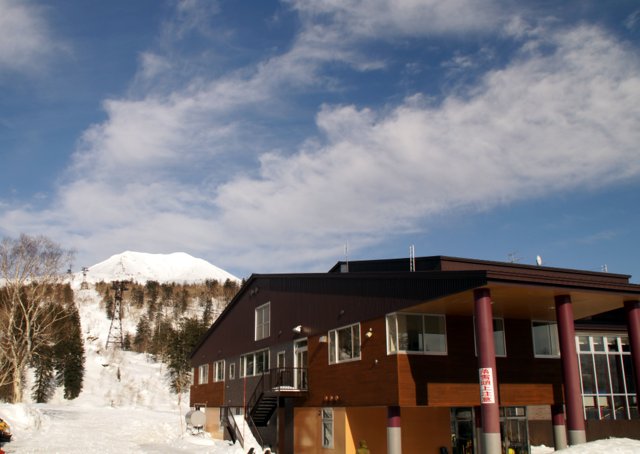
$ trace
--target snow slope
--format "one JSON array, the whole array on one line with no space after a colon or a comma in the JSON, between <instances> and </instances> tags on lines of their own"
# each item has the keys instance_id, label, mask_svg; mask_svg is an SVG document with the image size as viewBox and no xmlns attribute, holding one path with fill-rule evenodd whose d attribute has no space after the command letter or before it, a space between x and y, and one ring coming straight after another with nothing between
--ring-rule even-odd
<instances>
[{"instance_id":1,"label":"snow slope","mask_svg":"<svg viewBox=\"0 0 640 454\"><path fill-rule=\"evenodd\" d=\"M153 280L163 283L173 282L180 283L194 283L203 282L208 279L215 279L223 283L228 279L237 282L241 281L236 277L202 259L196 258L182 252L178 252L170 254L155 254L127 251L120 254L115 255L104 261L89 267L86 280L91 283L102 281L108 282L118 280L132 280L143 284L148 280ZM77 280L82 278L82 273L78 273Z\"/></svg>"},{"instance_id":2,"label":"snow slope","mask_svg":"<svg viewBox=\"0 0 640 454\"><path fill-rule=\"evenodd\" d=\"M15 405L0 403L0 416L10 424L14 435L13 441L2 448L8 453L164 453L178 452L238 454L244 452L240 446L213 439L205 434L191 435L185 426L184 416L188 410L188 395L178 396L170 392L165 376L166 371L162 364L153 362L143 354L104 349L110 323L100 306L100 295L91 288L87 290L75 289L85 339L86 369L83 391L77 399L69 402L63 399L60 389L48 404L27 403Z\"/></svg>"}]
</instances>

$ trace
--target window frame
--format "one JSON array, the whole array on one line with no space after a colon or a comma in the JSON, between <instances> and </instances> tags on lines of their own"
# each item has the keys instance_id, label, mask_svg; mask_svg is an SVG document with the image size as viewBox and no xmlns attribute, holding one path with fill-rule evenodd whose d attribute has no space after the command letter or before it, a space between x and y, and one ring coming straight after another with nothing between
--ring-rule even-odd
<instances>
[{"instance_id":1,"label":"window frame","mask_svg":"<svg viewBox=\"0 0 640 454\"><path fill-rule=\"evenodd\" d=\"M497 345L495 341L496 337L495 324L496 320L500 320L502 324L502 345L504 345L504 353L499 353L495 349L495 357L507 357L506 335L505 322L503 317L492 317L492 321L494 340L494 349L496 344ZM474 337L474 345L476 357L478 354L477 347L477 343L476 320L474 315L473 319Z\"/></svg>"},{"instance_id":2,"label":"window frame","mask_svg":"<svg viewBox=\"0 0 640 454\"><path fill-rule=\"evenodd\" d=\"M322 407L321 410L321 445L323 449L334 449L334 440L335 436L334 425L334 409L330 407ZM326 436L328 433L328 437Z\"/></svg>"},{"instance_id":3,"label":"window frame","mask_svg":"<svg viewBox=\"0 0 640 454\"><path fill-rule=\"evenodd\" d=\"M444 314L423 313L405 312L394 312L386 315L385 318L387 355L401 354L416 355L429 355L444 356L448 355L448 341L446 315ZM422 329L421 335L423 338L422 343L423 345L422 350L400 350L400 332L398 329L398 315L402 316L421 317ZM427 336L425 318L427 317L435 317L442 320L443 332L438 334L444 338L444 350L426 350L427 343L424 340L424 336ZM395 343L395 350L392 348L392 334L396 336L393 340ZM393 321L393 334L390 325L391 321Z\"/></svg>"},{"instance_id":4,"label":"window frame","mask_svg":"<svg viewBox=\"0 0 640 454\"><path fill-rule=\"evenodd\" d=\"M198 366L198 384L202 385L203 384L208 384L209 380L208 381L209 371L209 365L210 364L206 363Z\"/></svg>"},{"instance_id":5,"label":"window frame","mask_svg":"<svg viewBox=\"0 0 640 454\"><path fill-rule=\"evenodd\" d=\"M360 321L352 324L333 329L328 332L328 364L332 365L361 360L362 356L361 343L361 330ZM351 330L351 348L352 352L350 357L347 359L340 359L339 350L340 340L339 342L338 333L347 329ZM353 334L357 334L357 343L353 340L356 336ZM357 345L357 356L355 355L356 345ZM357 331L353 330L357 326ZM332 356L332 351L333 353L333 359Z\"/></svg>"},{"instance_id":6,"label":"window frame","mask_svg":"<svg viewBox=\"0 0 640 454\"><path fill-rule=\"evenodd\" d=\"M561 355L559 338L558 327L557 321L541 320L531 320L531 331L534 357L543 359L547 358L555 359L559 359ZM534 323L544 324L548 326L555 325L555 340L557 348L557 354L542 354L537 352L536 343L536 337L534 333ZM547 340L552 347L553 345L553 339L549 337Z\"/></svg>"},{"instance_id":7,"label":"window frame","mask_svg":"<svg viewBox=\"0 0 640 454\"><path fill-rule=\"evenodd\" d=\"M240 367L239 376L240 378L247 377L251 377L260 375L269 371L270 356L270 352L268 348L254 351L240 356ZM258 372L257 371L258 360L261 356L263 359L263 367L262 371ZM247 373L247 364L249 364L248 359L251 359L252 369L251 373Z\"/></svg>"},{"instance_id":8,"label":"window frame","mask_svg":"<svg viewBox=\"0 0 640 454\"><path fill-rule=\"evenodd\" d=\"M235 362L231 362L229 365L229 369L228 378L230 380L234 380L235 378L236 367L236 363Z\"/></svg>"},{"instance_id":9,"label":"window frame","mask_svg":"<svg viewBox=\"0 0 640 454\"><path fill-rule=\"evenodd\" d=\"M225 380L225 360L218 360L213 363L214 367L214 372L213 381L216 382L224 382Z\"/></svg>"},{"instance_id":10,"label":"window frame","mask_svg":"<svg viewBox=\"0 0 640 454\"><path fill-rule=\"evenodd\" d=\"M257 341L265 339L270 337L270 323L271 317L270 312L270 301L255 308L254 315L254 340ZM265 313L266 315L266 321L265 318Z\"/></svg>"}]
</instances>

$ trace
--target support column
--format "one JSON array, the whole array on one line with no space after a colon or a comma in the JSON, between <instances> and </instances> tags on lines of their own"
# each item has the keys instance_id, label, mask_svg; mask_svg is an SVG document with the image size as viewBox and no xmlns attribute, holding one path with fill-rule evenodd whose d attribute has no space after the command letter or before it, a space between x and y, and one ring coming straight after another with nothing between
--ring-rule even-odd
<instances>
[{"instance_id":1,"label":"support column","mask_svg":"<svg viewBox=\"0 0 640 454\"><path fill-rule=\"evenodd\" d=\"M575 331L571 299L569 295L557 295L555 299L556 314L560 347L563 378L566 412L566 419L569 446L586 442L586 435L583 411L579 368L575 340Z\"/></svg>"},{"instance_id":2,"label":"support column","mask_svg":"<svg viewBox=\"0 0 640 454\"><path fill-rule=\"evenodd\" d=\"M389 406L387 410L387 454L402 454L401 437L401 411L399 406Z\"/></svg>"},{"instance_id":3,"label":"support column","mask_svg":"<svg viewBox=\"0 0 640 454\"><path fill-rule=\"evenodd\" d=\"M563 405L556 404L551 406L553 428L554 444L555 451L567 448L567 439Z\"/></svg>"},{"instance_id":4,"label":"support column","mask_svg":"<svg viewBox=\"0 0 640 454\"><path fill-rule=\"evenodd\" d=\"M627 321L630 347L635 378L637 402L638 407L640 410L640 301L626 301L625 306L627 317Z\"/></svg>"},{"instance_id":5,"label":"support column","mask_svg":"<svg viewBox=\"0 0 640 454\"><path fill-rule=\"evenodd\" d=\"M486 288L474 289L474 307L476 330L476 342L478 353L479 376L480 390L482 433L480 439L483 454L502 454L501 444L499 410L499 405L497 395L498 386L496 365L490 290Z\"/></svg>"},{"instance_id":6,"label":"support column","mask_svg":"<svg viewBox=\"0 0 640 454\"><path fill-rule=\"evenodd\" d=\"M481 443L482 437L482 432L483 434L482 428L481 407L474 407L474 411L475 433L474 442L476 447L475 452L479 453L483 452Z\"/></svg>"}]
</instances>

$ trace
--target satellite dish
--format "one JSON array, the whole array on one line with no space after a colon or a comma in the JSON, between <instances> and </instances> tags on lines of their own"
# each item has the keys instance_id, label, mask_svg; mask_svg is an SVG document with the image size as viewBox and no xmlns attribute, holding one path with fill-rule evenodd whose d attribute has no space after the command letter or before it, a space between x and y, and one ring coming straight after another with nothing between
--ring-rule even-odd
<instances>
[{"instance_id":1,"label":"satellite dish","mask_svg":"<svg viewBox=\"0 0 640 454\"><path fill-rule=\"evenodd\" d=\"M543 265L542 264L542 259L540 255L537 255L536 258L536 264L539 266Z\"/></svg>"}]
</instances>

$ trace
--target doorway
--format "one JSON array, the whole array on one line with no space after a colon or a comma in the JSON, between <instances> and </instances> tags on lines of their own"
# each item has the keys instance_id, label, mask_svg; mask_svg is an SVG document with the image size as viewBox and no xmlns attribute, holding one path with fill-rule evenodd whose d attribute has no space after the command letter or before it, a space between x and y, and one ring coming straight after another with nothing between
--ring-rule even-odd
<instances>
[{"instance_id":1,"label":"doorway","mask_svg":"<svg viewBox=\"0 0 640 454\"><path fill-rule=\"evenodd\" d=\"M470 407L451 408L451 428L452 450L453 454L474 454L475 436L475 427L474 410Z\"/></svg>"},{"instance_id":2,"label":"doorway","mask_svg":"<svg viewBox=\"0 0 640 454\"><path fill-rule=\"evenodd\" d=\"M308 350L307 339L302 339L294 341L294 388L301 390L307 390L307 374Z\"/></svg>"}]
</instances>

